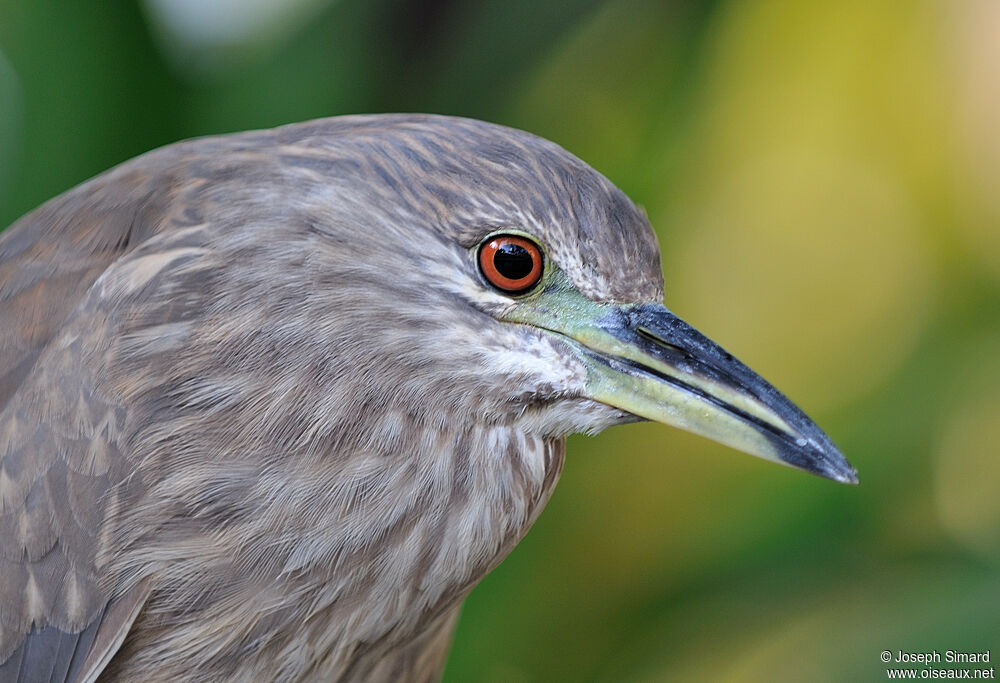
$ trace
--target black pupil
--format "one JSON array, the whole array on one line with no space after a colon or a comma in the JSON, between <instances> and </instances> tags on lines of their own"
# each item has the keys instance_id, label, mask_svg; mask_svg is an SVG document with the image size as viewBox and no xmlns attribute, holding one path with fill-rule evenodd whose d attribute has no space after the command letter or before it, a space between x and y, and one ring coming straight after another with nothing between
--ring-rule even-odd
<instances>
[{"instance_id":1,"label":"black pupil","mask_svg":"<svg viewBox=\"0 0 1000 683\"><path fill-rule=\"evenodd\" d=\"M506 278L513 280L519 280L527 276L532 272L534 264L531 254L522 246L515 244L504 244L497 249L494 256L494 266L499 273Z\"/></svg>"}]
</instances>

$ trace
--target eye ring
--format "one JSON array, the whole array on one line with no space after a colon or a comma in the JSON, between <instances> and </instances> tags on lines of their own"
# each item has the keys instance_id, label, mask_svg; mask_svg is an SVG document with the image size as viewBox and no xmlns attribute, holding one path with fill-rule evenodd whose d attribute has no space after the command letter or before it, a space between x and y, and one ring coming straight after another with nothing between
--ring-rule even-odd
<instances>
[{"instance_id":1,"label":"eye ring","mask_svg":"<svg viewBox=\"0 0 1000 683\"><path fill-rule=\"evenodd\" d=\"M542 277L544 260L541 248L533 241L523 236L507 234L493 235L480 246L478 258L480 269L485 279L494 287L508 294L524 294L536 286Z\"/></svg>"}]
</instances>

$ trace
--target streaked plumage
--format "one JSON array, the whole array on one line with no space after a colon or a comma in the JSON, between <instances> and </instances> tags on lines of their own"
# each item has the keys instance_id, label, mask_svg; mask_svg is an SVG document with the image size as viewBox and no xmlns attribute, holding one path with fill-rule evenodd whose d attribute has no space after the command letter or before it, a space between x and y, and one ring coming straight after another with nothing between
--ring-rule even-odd
<instances>
[{"instance_id":1,"label":"streaked plumage","mask_svg":"<svg viewBox=\"0 0 1000 683\"><path fill-rule=\"evenodd\" d=\"M637 419L628 411L591 399L587 366L570 340L509 319L512 299L486 285L475 265L476 246L492 231L511 229L532 234L579 294L598 304L656 304L663 296L656 240L642 212L600 175L555 145L525 133L470 120L401 115L345 117L176 144L128 162L44 204L0 235L0 657L0 679L54 665L53 681L103 671L108 680L435 680L443 665L458 607L469 590L513 548L540 512L560 475L564 435ZM57 656L38 654L55 643Z\"/></svg>"}]
</instances>

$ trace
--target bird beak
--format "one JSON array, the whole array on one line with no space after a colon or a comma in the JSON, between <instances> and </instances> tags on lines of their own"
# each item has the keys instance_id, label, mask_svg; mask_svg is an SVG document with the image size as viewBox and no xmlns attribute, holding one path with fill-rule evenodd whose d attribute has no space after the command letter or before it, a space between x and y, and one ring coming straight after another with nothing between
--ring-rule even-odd
<instances>
[{"instance_id":1,"label":"bird beak","mask_svg":"<svg viewBox=\"0 0 1000 683\"><path fill-rule=\"evenodd\" d=\"M591 303L574 290L559 287L550 297L544 297L508 317L553 331L568 339L588 369L587 392L590 398L647 419L679 427L753 455L845 483L858 483L856 472L826 434L792 402L752 370L662 305L642 304L619 306Z\"/></svg>"}]
</instances>

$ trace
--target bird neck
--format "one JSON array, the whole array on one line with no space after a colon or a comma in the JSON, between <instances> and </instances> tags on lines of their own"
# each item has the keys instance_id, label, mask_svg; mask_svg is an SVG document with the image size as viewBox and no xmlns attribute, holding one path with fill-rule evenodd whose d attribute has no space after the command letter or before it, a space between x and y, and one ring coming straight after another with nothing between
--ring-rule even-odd
<instances>
[{"instance_id":1,"label":"bird neck","mask_svg":"<svg viewBox=\"0 0 1000 683\"><path fill-rule=\"evenodd\" d=\"M533 524L556 485L564 461L564 440L539 438L507 427L477 427L454 432L423 433L411 444L415 452L361 456L340 469L325 508L327 518L315 526L315 533L300 538L287 559L285 571L312 587L311 612L300 616L302 645L312 649L321 675L332 679L344 674L342 667L350 660L351 672L366 680L366 666L378 667L417 648L447 646L455 610L474 585L502 561ZM382 459L379 468L371 469L371 457Z\"/></svg>"},{"instance_id":2,"label":"bird neck","mask_svg":"<svg viewBox=\"0 0 1000 683\"><path fill-rule=\"evenodd\" d=\"M564 440L538 437L507 426L480 426L458 429L422 429L395 452L356 451L319 454L285 454L254 474L249 488L237 487L240 497L217 501L196 520L185 515L172 524L201 523L197 553L188 544L161 537L142 548L134 548L127 563L161 566L158 583L171 589L155 593L141 618L151 641L129 646L138 658L179 648L227 677L245 669L276 678L365 678L364 672L397 656L414 656L414 648L445 648L456 608L474 585L505 558L537 518L558 480L564 457ZM232 628L208 634L198 625L214 619ZM227 533L214 532L203 525L210 519L226 519ZM199 585L186 584L191 575L205 578ZM302 598L292 602L281 599L290 592ZM171 534L172 539L186 539L192 534ZM255 643L250 656L244 644Z\"/></svg>"},{"instance_id":3,"label":"bird neck","mask_svg":"<svg viewBox=\"0 0 1000 683\"><path fill-rule=\"evenodd\" d=\"M399 460L373 477L363 467L351 468L353 484L341 473L336 486L344 495L328 509L335 511L329 525L352 533L333 532L340 536L335 560L314 570L323 582L308 623L316 624L315 638L331 643L330 663L341 660L339 653L349 640L372 648L365 658L376 663L428 637L440 640L436 634L441 622L450 622L452 614L473 586L508 555L539 515L557 483L564 460L564 439L544 439L508 427L474 427L460 431L424 434L413 443L416 453L377 456Z\"/></svg>"},{"instance_id":4,"label":"bird neck","mask_svg":"<svg viewBox=\"0 0 1000 683\"><path fill-rule=\"evenodd\" d=\"M327 598L334 606L345 593L365 593L361 600L373 621L391 621L438 611L458 603L484 575L500 563L530 528L552 493L564 461L564 439L546 439L503 426L477 426L456 431L421 432L410 445L412 452L358 455L331 473L331 483L323 520L308 535L298 537L286 559L285 572L308 568L321 577ZM377 617L370 606L381 603L391 612L394 605L403 606L394 617L387 613Z\"/></svg>"}]
</instances>

